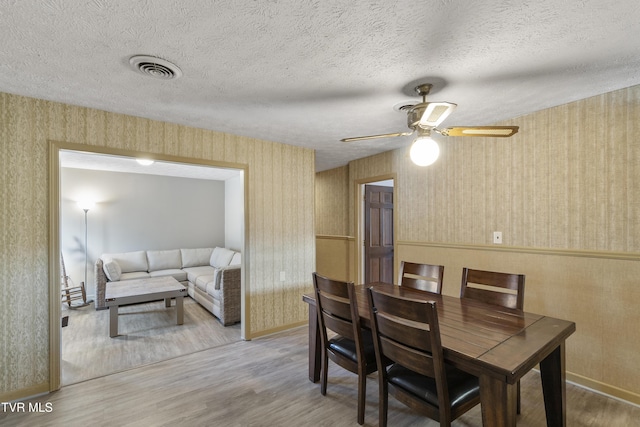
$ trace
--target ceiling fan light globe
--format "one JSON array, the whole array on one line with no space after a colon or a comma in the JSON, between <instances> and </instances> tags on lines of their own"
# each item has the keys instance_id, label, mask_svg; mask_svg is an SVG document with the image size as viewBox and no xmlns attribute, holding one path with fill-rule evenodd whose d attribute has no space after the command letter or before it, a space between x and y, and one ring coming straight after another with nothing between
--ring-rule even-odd
<instances>
[{"instance_id":1,"label":"ceiling fan light globe","mask_svg":"<svg viewBox=\"0 0 640 427\"><path fill-rule=\"evenodd\" d=\"M418 137L411 146L410 155L412 162L419 166L428 166L434 163L439 158L439 146L434 140L429 137Z\"/></svg>"}]
</instances>

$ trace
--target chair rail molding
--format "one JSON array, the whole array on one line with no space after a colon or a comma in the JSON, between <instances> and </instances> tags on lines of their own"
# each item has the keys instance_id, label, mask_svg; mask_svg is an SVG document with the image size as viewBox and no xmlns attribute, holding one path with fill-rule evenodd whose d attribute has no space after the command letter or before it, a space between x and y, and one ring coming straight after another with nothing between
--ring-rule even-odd
<instances>
[{"instance_id":1,"label":"chair rail molding","mask_svg":"<svg viewBox=\"0 0 640 427\"><path fill-rule=\"evenodd\" d=\"M568 249L546 248L537 248L529 247L484 245L474 244L463 244L430 242L407 241L396 241L397 245L426 247L439 248L462 249L499 252L521 253L547 255L575 257L597 258L622 260L631 261L640 261L640 253L632 252L596 251Z\"/></svg>"}]
</instances>

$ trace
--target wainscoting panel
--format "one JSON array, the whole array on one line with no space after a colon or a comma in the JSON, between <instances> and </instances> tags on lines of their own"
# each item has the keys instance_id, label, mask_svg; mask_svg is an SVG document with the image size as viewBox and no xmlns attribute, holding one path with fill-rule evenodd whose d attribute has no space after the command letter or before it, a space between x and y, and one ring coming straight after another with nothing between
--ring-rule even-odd
<instances>
[{"instance_id":1,"label":"wainscoting panel","mask_svg":"<svg viewBox=\"0 0 640 427\"><path fill-rule=\"evenodd\" d=\"M630 338L637 335L637 326L640 322L640 312L637 308L637 303L640 299L640 288L637 281L640 276L640 253L635 257L624 254L571 251L528 250L524 248L497 248L490 246L470 246L420 243L402 241L395 247L398 260L445 265L443 294L459 297L463 267L485 270L526 274L524 310L576 322L577 331L567 341L566 363L568 372L575 374L574 381L583 383L588 386L633 402L640 405L640 379L637 374L637 362L640 351L640 340ZM587 377L589 382L580 380Z\"/></svg>"},{"instance_id":2,"label":"wainscoting panel","mask_svg":"<svg viewBox=\"0 0 640 427\"><path fill-rule=\"evenodd\" d=\"M316 235L316 271L320 274L333 279L345 281L355 281L355 268L356 264L354 259L355 251L355 238L348 236L336 236Z\"/></svg>"}]
</instances>

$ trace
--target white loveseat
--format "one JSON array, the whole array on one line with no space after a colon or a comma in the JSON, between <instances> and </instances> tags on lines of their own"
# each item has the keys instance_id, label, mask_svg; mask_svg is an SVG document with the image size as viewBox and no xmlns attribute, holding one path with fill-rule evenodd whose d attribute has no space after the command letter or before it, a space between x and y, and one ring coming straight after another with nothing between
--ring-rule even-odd
<instances>
[{"instance_id":1,"label":"white loveseat","mask_svg":"<svg viewBox=\"0 0 640 427\"><path fill-rule=\"evenodd\" d=\"M187 287L188 294L218 318L226 326L240 321L241 254L226 248L210 248L182 249L148 251L138 251L122 253L104 254L96 261L95 270L96 310L105 309L105 290L110 282L144 278L171 276Z\"/></svg>"}]
</instances>

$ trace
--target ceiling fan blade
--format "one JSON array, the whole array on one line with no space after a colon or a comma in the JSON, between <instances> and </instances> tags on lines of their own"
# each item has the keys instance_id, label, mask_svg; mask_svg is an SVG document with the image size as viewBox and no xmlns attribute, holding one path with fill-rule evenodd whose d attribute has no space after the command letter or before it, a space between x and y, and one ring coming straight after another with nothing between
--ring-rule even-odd
<instances>
[{"instance_id":1,"label":"ceiling fan blade","mask_svg":"<svg viewBox=\"0 0 640 427\"><path fill-rule=\"evenodd\" d=\"M351 142L370 139L377 139L381 138L394 137L412 135L413 131L409 132L401 132L385 134L374 135L366 136L355 137L345 138L341 139L342 142Z\"/></svg>"},{"instance_id":2,"label":"ceiling fan blade","mask_svg":"<svg viewBox=\"0 0 640 427\"><path fill-rule=\"evenodd\" d=\"M419 122L419 126L423 128L432 128L437 126L445 120L453 111L457 105L449 102L427 102L424 108L424 111L421 115Z\"/></svg>"},{"instance_id":3,"label":"ceiling fan blade","mask_svg":"<svg viewBox=\"0 0 640 427\"><path fill-rule=\"evenodd\" d=\"M436 129L437 132L444 136L463 136L486 137L509 137L518 132L519 128L518 126L478 126L474 127L453 127L442 129Z\"/></svg>"}]
</instances>

